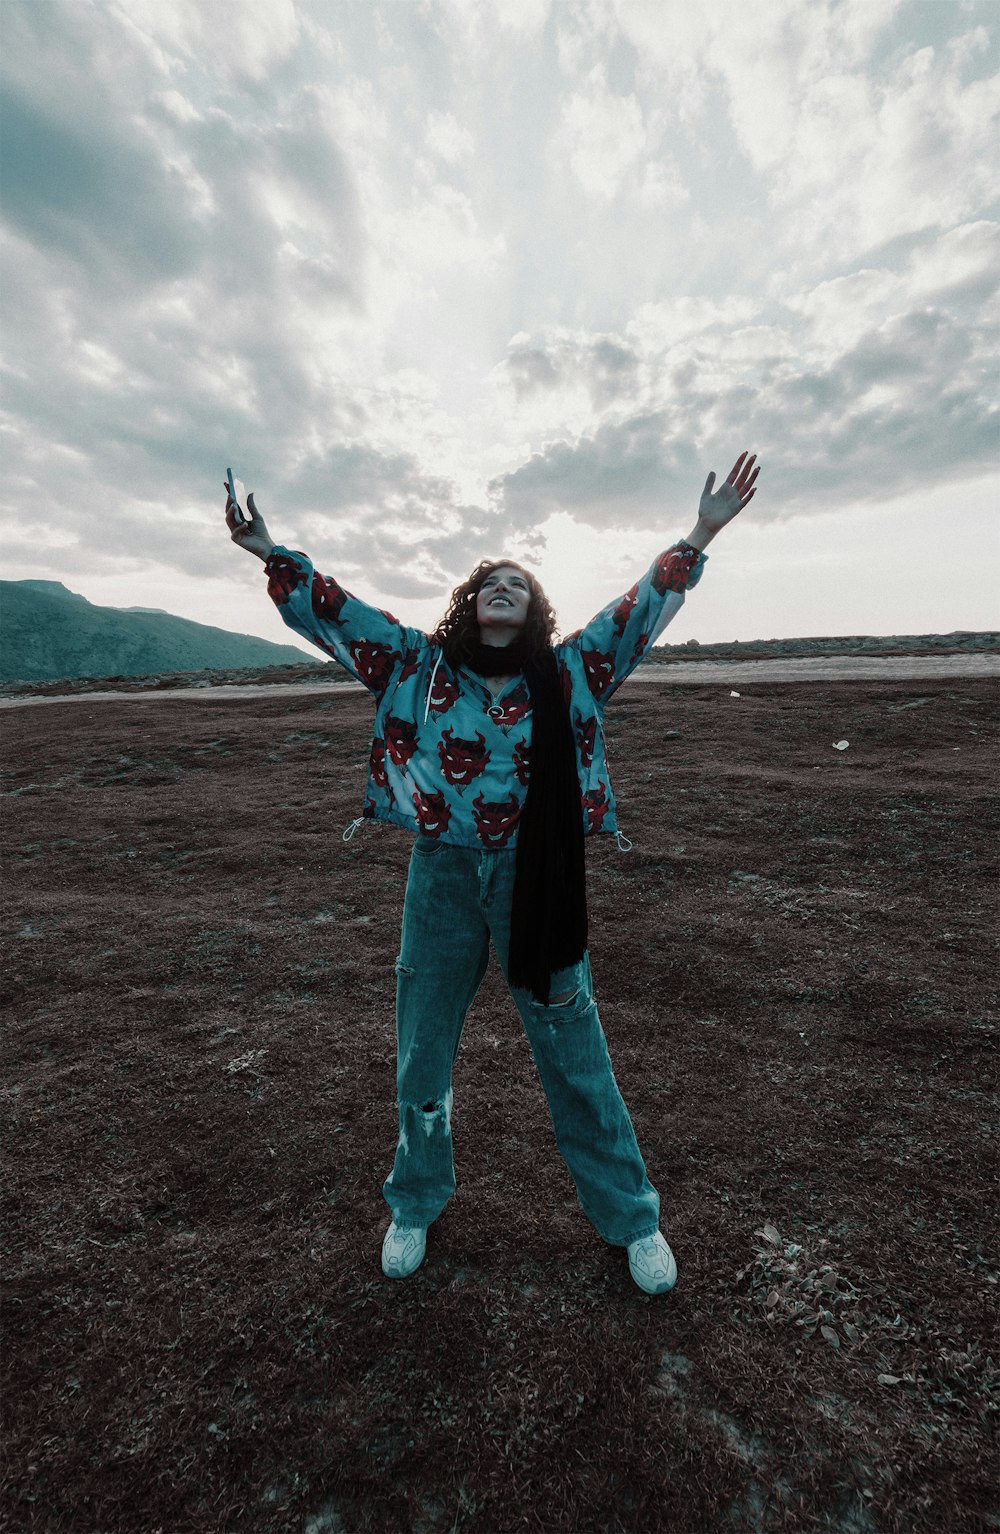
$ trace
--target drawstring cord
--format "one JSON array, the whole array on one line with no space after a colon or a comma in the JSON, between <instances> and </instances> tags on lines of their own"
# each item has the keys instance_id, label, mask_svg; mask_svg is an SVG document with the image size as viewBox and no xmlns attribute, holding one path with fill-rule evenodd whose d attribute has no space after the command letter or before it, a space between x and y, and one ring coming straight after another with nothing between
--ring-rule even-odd
<instances>
[{"instance_id":1,"label":"drawstring cord","mask_svg":"<svg viewBox=\"0 0 1000 1534\"><path fill-rule=\"evenodd\" d=\"M431 674L425 707L424 722L426 723L428 716L430 700L432 693L437 670L443 657L443 650L438 656Z\"/></svg>"}]
</instances>

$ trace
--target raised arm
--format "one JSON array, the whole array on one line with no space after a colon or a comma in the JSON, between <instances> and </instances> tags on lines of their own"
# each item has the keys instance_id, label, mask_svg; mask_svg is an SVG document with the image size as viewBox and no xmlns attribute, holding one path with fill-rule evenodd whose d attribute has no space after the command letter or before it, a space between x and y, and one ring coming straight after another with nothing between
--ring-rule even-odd
<instances>
[{"instance_id":1,"label":"raised arm","mask_svg":"<svg viewBox=\"0 0 1000 1534\"><path fill-rule=\"evenodd\" d=\"M307 555L273 542L251 494L247 501L252 520L247 526L238 526L227 486L226 522L234 542L263 561L268 579L268 592L284 623L340 664L379 699L402 667L414 663L419 652L429 644L424 632L404 626L390 612L375 607L354 596L336 580L317 571Z\"/></svg>"},{"instance_id":2,"label":"raised arm","mask_svg":"<svg viewBox=\"0 0 1000 1534\"><path fill-rule=\"evenodd\" d=\"M758 471L754 466L755 456L742 453L725 483L713 494L715 474L710 472L700 501L698 520L690 537L659 554L648 571L622 597L609 604L582 629L567 637L563 644L578 649L589 688L602 706L637 666L682 607L686 592L694 589L700 579L707 558L704 548L751 500Z\"/></svg>"}]
</instances>

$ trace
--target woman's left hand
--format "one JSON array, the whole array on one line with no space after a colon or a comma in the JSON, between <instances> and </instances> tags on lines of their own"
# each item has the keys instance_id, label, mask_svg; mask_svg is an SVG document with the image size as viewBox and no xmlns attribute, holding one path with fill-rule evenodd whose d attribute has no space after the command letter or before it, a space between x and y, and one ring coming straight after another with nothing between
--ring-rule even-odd
<instances>
[{"instance_id":1,"label":"woman's left hand","mask_svg":"<svg viewBox=\"0 0 1000 1534\"><path fill-rule=\"evenodd\" d=\"M724 484L713 495L712 490L716 477L714 471L709 473L699 506L699 522L714 535L738 515L750 501L755 493L754 486L760 465L755 466L756 453L748 457L745 450L738 459Z\"/></svg>"}]
</instances>

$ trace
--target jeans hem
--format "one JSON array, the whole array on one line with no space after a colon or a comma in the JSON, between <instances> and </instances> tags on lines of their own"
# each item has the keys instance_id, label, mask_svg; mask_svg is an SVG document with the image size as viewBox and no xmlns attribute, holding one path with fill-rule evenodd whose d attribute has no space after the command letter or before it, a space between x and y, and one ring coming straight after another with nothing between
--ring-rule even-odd
<instances>
[{"instance_id":1,"label":"jeans hem","mask_svg":"<svg viewBox=\"0 0 1000 1534\"><path fill-rule=\"evenodd\" d=\"M398 1229L411 1229L416 1228L427 1230L438 1218L439 1214L425 1217L417 1215L412 1215L400 1218L392 1211L390 1205L390 1214Z\"/></svg>"},{"instance_id":2,"label":"jeans hem","mask_svg":"<svg viewBox=\"0 0 1000 1534\"><path fill-rule=\"evenodd\" d=\"M659 1228L658 1223L650 1227L644 1228L638 1232L617 1240L607 1237L602 1238L610 1245L626 1248L635 1241L647 1239L656 1233Z\"/></svg>"}]
</instances>

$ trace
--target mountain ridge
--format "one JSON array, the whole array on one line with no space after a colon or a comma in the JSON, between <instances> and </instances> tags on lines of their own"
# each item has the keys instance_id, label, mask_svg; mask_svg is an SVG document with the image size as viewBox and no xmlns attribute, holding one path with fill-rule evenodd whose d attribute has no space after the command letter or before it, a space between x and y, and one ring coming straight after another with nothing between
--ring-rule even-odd
<instances>
[{"instance_id":1,"label":"mountain ridge","mask_svg":"<svg viewBox=\"0 0 1000 1534\"><path fill-rule=\"evenodd\" d=\"M0 683L43 682L64 679L138 676L142 675L308 663L308 657L299 647L272 642L256 636L236 633L157 610L100 607L57 581L29 580L0 582ZM315 665L325 666L318 653Z\"/></svg>"}]
</instances>

